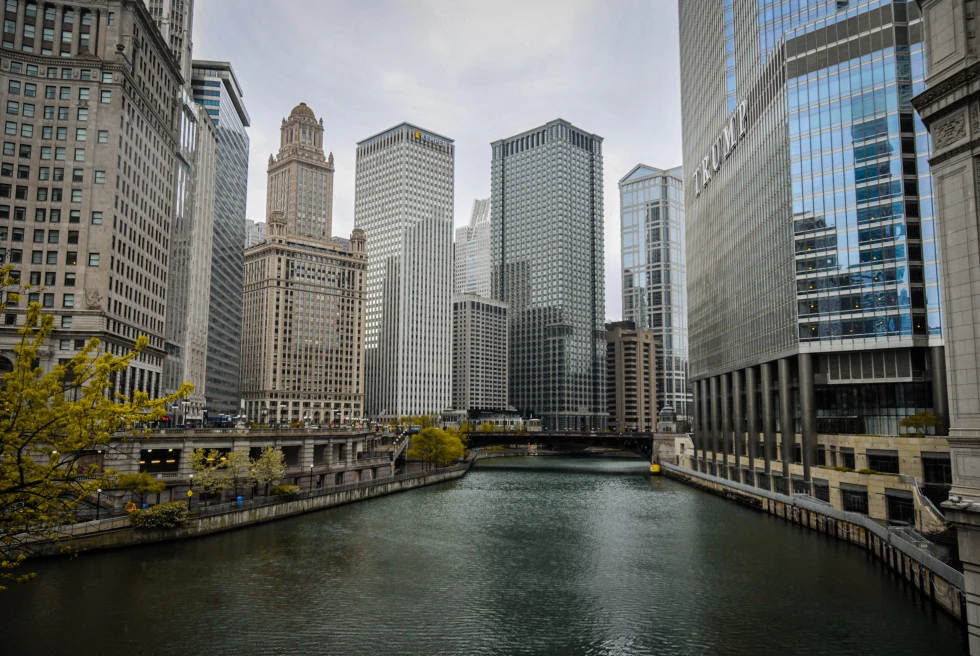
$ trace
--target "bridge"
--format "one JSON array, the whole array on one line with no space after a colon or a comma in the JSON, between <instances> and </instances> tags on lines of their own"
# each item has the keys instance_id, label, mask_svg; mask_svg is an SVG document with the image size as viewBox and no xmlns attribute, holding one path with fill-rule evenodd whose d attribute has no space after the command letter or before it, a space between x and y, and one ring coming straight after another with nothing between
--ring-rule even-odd
<instances>
[{"instance_id":1,"label":"bridge","mask_svg":"<svg viewBox=\"0 0 980 656\"><path fill-rule=\"evenodd\" d=\"M555 451L579 451L589 448L605 448L628 452L644 458L653 463L659 463L662 459L673 462L674 445L675 435L667 433L634 432L572 431L538 431L534 432L512 431L495 431L489 432L474 431L466 433L468 447L473 449L514 444L532 444L540 448Z\"/></svg>"}]
</instances>

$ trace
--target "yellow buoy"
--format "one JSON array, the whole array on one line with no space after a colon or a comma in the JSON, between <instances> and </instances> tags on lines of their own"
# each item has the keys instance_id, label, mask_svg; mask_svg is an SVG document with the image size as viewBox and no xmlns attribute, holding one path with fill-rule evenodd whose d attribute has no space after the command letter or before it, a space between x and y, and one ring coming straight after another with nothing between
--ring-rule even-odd
<instances>
[{"instance_id":1,"label":"yellow buoy","mask_svg":"<svg viewBox=\"0 0 980 656\"><path fill-rule=\"evenodd\" d=\"M651 463L650 468L650 473L653 474L660 474L661 472L661 467L659 463Z\"/></svg>"}]
</instances>

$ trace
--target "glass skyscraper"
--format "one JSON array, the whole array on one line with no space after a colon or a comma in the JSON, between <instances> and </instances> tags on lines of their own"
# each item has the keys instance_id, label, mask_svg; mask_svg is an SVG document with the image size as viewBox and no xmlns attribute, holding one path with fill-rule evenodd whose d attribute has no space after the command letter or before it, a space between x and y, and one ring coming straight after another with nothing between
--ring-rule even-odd
<instances>
[{"instance_id":1,"label":"glass skyscraper","mask_svg":"<svg viewBox=\"0 0 980 656\"><path fill-rule=\"evenodd\" d=\"M640 163L619 181L621 216L623 318L641 328L650 328L662 344L656 355L656 418L666 421L687 420L693 401L687 379L688 375L687 314L684 236L683 175L681 166L666 171Z\"/></svg>"},{"instance_id":2,"label":"glass skyscraper","mask_svg":"<svg viewBox=\"0 0 980 656\"><path fill-rule=\"evenodd\" d=\"M218 414L238 415L240 410L240 365L244 256L249 140L245 128L249 126L249 117L242 100L243 93L230 63L194 60L192 86L194 100L203 106L216 128L217 136L212 267L206 374L206 408L211 417Z\"/></svg>"},{"instance_id":3,"label":"glass skyscraper","mask_svg":"<svg viewBox=\"0 0 980 656\"><path fill-rule=\"evenodd\" d=\"M903 1L779 0L679 2L690 320L690 368L696 396L696 445L704 468L712 472L718 464L713 452L733 453L733 440L749 433L747 448L736 443L734 453L765 459L759 480L767 485L776 454L776 433L801 436L801 443L780 450L785 488L789 462L802 461L806 485L816 460L816 433L898 435L902 418L925 410L946 418L946 392L928 137L909 100L923 85L922 25L916 3ZM740 473L723 467L718 474L754 480L751 465Z\"/></svg>"},{"instance_id":4,"label":"glass skyscraper","mask_svg":"<svg viewBox=\"0 0 980 656\"><path fill-rule=\"evenodd\" d=\"M600 429L607 425L605 361L606 357L603 250L603 185L602 138L560 119L492 144L491 223L493 297L510 303L509 402L525 417L541 418L544 429Z\"/></svg>"}]
</instances>

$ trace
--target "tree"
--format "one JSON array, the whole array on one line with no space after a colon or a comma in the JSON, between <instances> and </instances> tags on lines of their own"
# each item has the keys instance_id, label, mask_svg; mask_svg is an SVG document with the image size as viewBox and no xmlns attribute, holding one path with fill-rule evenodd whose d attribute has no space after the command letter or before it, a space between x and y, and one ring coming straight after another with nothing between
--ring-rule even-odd
<instances>
[{"instance_id":1,"label":"tree","mask_svg":"<svg viewBox=\"0 0 980 656\"><path fill-rule=\"evenodd\" d=\"M222 461L222 465L225 470L228 483L233 489L236 497L239 488L247 486L250 479L250 470L251 460L247 452L239 450L232 450L223 457Z\"/></svg>"},{"instance_id":2,"label":"tree","mask_svg":"<svg viewBox=\"0 0 980 656\"><path fill-rule=\"evenodd\" d=\"M913 415L901 419L899 423L901 427L913 429L915 431L925 435L927 428L940 426L941 422L933 413L925 411L920 411Z\"/></svg>"},{"instance_id":3,"label":"tree","mask_svg":"<svg viewBox=\"0 0 980 656\"><path fill-rule=\"evenodd\" d=\"M448 465L464 455L465 450L462 442L458 436L441 429L431 427L423 429L411 438L408 455L411 459L420 460L428 466L432 463Z\"/></svg>"},{"instance_id":4,"label":"tree","mask_svg":"<svg viewBox=\"0 0 980 656\"><path fill-rule=\"evenodd\" d=\"M281 450L272 447L268 447L263 450L258 458L251 461L250 474L251 480L257 484L265 486L266 495L268 495L270 486L277 486L283 479L286 467L284 455Z\"/></svg>"},{"instance_id":5,"label":"tree","mask_svg":"<svg viewBox=\"0 0 980 656\"><path fill-rule=\"evenodd\" d=\"M484 422L479 426L478 432L494 432L496 429L495 425L489 422Z\"/></svg>"},{"instance_id":6,"label":"tree","mask_svg":"<svg viewBox=\"0 0 980 656\"><path fill-rule=\"evenodd\" d=\"M153 477L149 472L141 472L134 474L123 474L119 476L117 486L122 489L131 490L139 499L139 504L141 508L144 503L147 495L158 494L162 492L166 487L166 483Z\"/></svg>"},{"instance_id":7,"label":"tree","mask_svg":"<svg viewBox=\"0 0 980 656\"><path fill-rule=\"evenodd\" d=\"M230 482L227 469L224 465L223 455L216 449L207 450L203 448L197 448L190 455L192 467L194 470L193 487L208 495L218 494L225 488L229 486Z\"/></svg>"},{"instance_id":8,"label":"tree","mask_svg":"<svg viewBox=\"0 0 980 656\"><path fill-rule=\"evenodd\" d=\"M47 352L46 342L54 328L54 317L43 313L39 303L28 304L14 354L13 370L3 376L0 386L0 591L6 582L22 582L34 578L34 573L20 573L19 567L31 552L31 543L60 538L59 527L77 522L77 510L84 500L95 496L97 488L108 487L110 472L101 472L97 451L112 451L112 437L143 423L159 420L168 406L186 396L193 388L186 382L174 395L152 400L146 392L136 390L129 397L113 389L114 381L149 344L146 335L137 338L133 351L118 357L102 350L98 339L91 339L67 362L56 365L47 372L37 364ZM0 269L0 313L20 302L19 281L11 277L10 265Z\"/></svg>"}]
</instances>

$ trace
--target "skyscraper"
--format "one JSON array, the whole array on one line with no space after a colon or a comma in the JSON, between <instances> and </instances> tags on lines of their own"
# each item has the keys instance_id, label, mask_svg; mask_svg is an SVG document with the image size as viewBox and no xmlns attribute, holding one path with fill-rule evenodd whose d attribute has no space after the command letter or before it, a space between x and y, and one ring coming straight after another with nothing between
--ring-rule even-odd
<instances>
[{"instance_id":1,"label":"skyscraper","mask_svg":"<svg viewBox=\"0 0 980 656\"><path fill-rule=\"evenodd\" d=\"M469 226L463 226L457 229L454 250L454 294L474 294L489 298L491 293L490 254L491 237L490 232L490 199L474 200Z\"/></svg>"},{"instance_id":2,"label":"skyscraper","mask_svg":"<svg viewBox=\"0 0 980 656\"><path fill-rule=\"evenodd\" d=\"M266 222L257 222L250 220L246 220L246 233L245 248L248 248L264 241L266 234Z\"/></svg>"},{"instance_id":3,"label":"skyscraper","mask_svg":"<svg viewBox=\"0 0 980 656\"><path fill-rule=\"evenodd\" d=\"M164 40L169 43L174 57L177 61L184 84L188 83L191 77L193 20L194 0L144 0Z\"/></svg>"},{"instance_id":4,"label":"skyscraper","mask_svg":"<svg viewBox=\"0 0 980 656\"><path fill-rule=\"evenodd\" d=\"M452 239L455 147L452 140L406 122L357 143L355 226L363 230L370 248L367 281L366 335L366 402L369 415L392 417L440 412L451 405L453 246Z\"/></svg>"},{"instance_id":5,"label":"skyscraper","mask_svg":"<svg viewBox=\"0 0 980 656\"><path fill-rule=\"evenodd\" d=\"M281 140L278 155L269 158L267 239L245 252L245 283L242 341L242 385L246 415L255 422L329 424L363 417L363 313L367 260L363 231L354 229L348 250L328 237L308 234L328 229L332 200L332 163L326 176L326 158L323 151L323 127L310 108L301 102L281 124Z\"/></svg>"},{"instance_id":6,"label":"skyscraper","mask_svg":"<svg viewBox=\"0 0 980 656\"><path fill-rule=\"evenodd\" d=\"M540 418L545 429L594 429L606 426L606 359L603 251L602 139L558 118L542 126L492 144L491 224L492 240L492 297L510 303L509 402L525 417Z\"/></svg>"},{"instance_id":7,"label":"skyscraper","mask_svg":"<svg viewBox=\"0 0 980 656\"><path fill-rule=\"evenodd\" d=\"M808 489L816 456L816 433L899 435L901 418L924 410L946 418L943 345L928 138L909 101L914 88L922 85L924 68L921 19L915 3L817 0L772 8L741 0L699 1L679 3L690 334L690 366L699 418L695 438L703 467L788 492L789 464L795 460L792 436L801 432L802 489ZM748 432L749 457L757 455L757 434L765 437L765 470L736 472L705 456L703 449L731 453L733 431L738 444ZM777 423L788 442L780 453L782 475L772 469Z\"/></svg>"},{"instance_id":8,"label":"skyscraper","mask_svg":"<svg viewBox=\"0 0 980 656\"><path fill-rule=\"evenodd\" d=\"M240 371L243 277L249 141L245 128L249 126L249 117L242 100L243 93L230 62L193 61L192 89L194 101L203 107L215 128L217 139L213 233L213 250L211 264L210 299L206 385L206 408L211 415L221 414L238 415L240 406Z\"/></svg>"},{"instance_id":9,"label":"skyscraper","mask_svg":"<svg viewBox=\"0 0 980 656\"><path fill-rule=\"evenodd\" d=\"M0 90L7 109L8 134L0 168L0 250L23 283L35 286L26 300L39 302L56 319L49 348L45 348L40 365L46 369L70 358L91 336L100 338L100 349L117 354L128 352L139 335L148 335L150 345L114 382L114 391L130 395L136 388L160 397L164 353L168 263L174 213L176 154L179 147L178 113L182 79L178 66L143 4L129 0L65 4L22 4L2 42L4 66L0 74ZM9 304L0 334L0 372L11 369L17 328L22 326L26 303ZM62 26L58 43L46 38L49 33L24 29L43 20Z\"/></svg>"},{"instance_id":10,"label":"skyscraper","mask_svg":"<svg viewBox=\"0 0 980 656\"><path fill-rule=\"evenodd\" d=\"M657 385L655 357L659 357L659 339L650 328L637 327L633 321L621 321L606 324L607 338L606 364L607 374L607 404L609 415L609 428L619 431L653 431L657 429Z\"/></svg>"},{"instance_id":11,"label":"skyscraper","mask_svg":"<svg viewBox=\"0 0 980 656\"><path fill-rule=\"evenodd\" d=\"M453 299L453 344L452 407L457 410L505 410L507 406L508 337L507 304L474 294L454 294Z\"/></svg>"},{"instance_id":12,"label":"skyscraper","mask_svg":"<svg viewBox=\"0 0 980 656\"><path fill-rule=\"evenodd\" d=\"M665 170L639 164L619 181L621 216L623 318L641 328L650 328L661 344L656 356L656 379L657 417L669 421L687 418L693 403L691 391L687 382L688 365L687 304L684 229L683 180L681 167Z\"/></svg>"}]
</instances>

